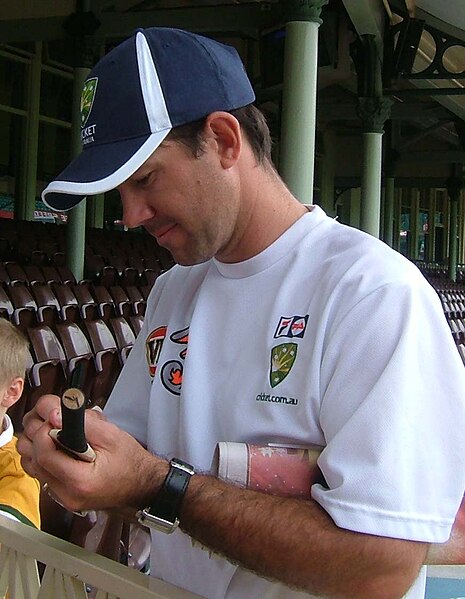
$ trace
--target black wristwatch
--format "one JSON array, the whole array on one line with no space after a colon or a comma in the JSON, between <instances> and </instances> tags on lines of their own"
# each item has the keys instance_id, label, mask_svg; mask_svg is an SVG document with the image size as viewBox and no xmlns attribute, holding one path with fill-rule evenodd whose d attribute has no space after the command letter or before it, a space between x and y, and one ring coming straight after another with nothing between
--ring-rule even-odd
<instances>
[{"instance_id":1,"label":"black wristwatch","mask_svg":"<svg viewBox=\"0 0 465 599\"><path fill-rule=\"evenodd\" d=\"M160 489L154 499L151 505L139 511L136 515L140 524L167 533L172 533L179 526L179 515L181 504L185 494L191 477L195 472L193 466L175 458L170 461L170 469Z\"/></svg>"}]
</instances>

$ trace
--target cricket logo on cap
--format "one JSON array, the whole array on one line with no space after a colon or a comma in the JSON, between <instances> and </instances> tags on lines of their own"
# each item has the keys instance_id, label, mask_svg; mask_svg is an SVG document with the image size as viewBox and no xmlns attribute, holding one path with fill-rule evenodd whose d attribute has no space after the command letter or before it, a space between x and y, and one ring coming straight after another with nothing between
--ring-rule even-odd
<instances>
[{"instance_id":1,"label":"cricket logo on cap","mask_svg":"<svg viewBox=\"0 0 465 599\"><path fill-rule=\"evenodd\" d=\"M98 80L97 76L93 78L88 79L85 83L82 91L80 109L81 109L81 127L85 126L89 117L93 104L95 96Z\"/></svg>"}]
</instances>

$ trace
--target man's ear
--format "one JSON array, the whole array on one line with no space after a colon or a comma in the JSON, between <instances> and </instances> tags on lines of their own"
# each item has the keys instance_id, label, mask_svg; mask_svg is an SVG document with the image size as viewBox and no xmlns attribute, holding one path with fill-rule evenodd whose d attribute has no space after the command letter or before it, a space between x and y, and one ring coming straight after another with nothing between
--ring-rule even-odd
<instances>
[{"instance_id":1,"label":"man's ear","mask_svg":"<svg viewBox=\"0 0 465 599\"><path fill-rule=\"evenodd\" d=\"M4 391L2 396L0 399L0 405L5 408L8 408L18 401L22 394L24 386L24 379L21 377L15 377L10 383Z\"/></svg>"},{"instance_id":2,"label":"man's ear","mask_svg":"<svg viewBox=\"0 0 465 599\"><path fill-rule=\"evenodd\" d=\"M234 116L229 113L220 111L212 113L206 118L205 129L208 138L210 132L210 137L214 139L217 149L221 164L225 168L230 168L236 163L240 155L242 147L242 134L239 122Z\"/></svg>"}]
</instances>

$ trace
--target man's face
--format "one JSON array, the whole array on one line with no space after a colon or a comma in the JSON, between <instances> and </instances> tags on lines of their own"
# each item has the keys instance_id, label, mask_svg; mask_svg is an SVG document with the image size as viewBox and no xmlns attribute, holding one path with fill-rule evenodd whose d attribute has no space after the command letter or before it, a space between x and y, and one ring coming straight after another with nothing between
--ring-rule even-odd
<instances>
[{"instance_id":1,"label":"man's face","mask_svg":"<svg viewBox=\"0 0 465 599\"><path fill-rule=\"evenodd\" d=\"M165 141L143 165L126 181L118 187L123 207L123 223L130 228L142 226L156 239L159 245L169 250L178 264L187 265L201 263L215 256L221 259L222 253L227 253L234 231L239 209L238 186L231 169L222 169L214 143L207 143L203 154L199 157L194 157L189 149L176 141Z\"/></svg>"}]
</instances>

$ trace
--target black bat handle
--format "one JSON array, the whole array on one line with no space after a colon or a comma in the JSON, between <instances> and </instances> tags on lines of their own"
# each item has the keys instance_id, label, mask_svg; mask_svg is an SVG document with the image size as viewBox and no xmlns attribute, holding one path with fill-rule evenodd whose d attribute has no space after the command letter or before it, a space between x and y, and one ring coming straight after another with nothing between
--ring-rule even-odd
<instances>
[{"instance_id":1,"label":"black bat handle","mask_svg":"<svg viewBox=\"0 0 465 599\"><path fill-rule=\"evenodd\" d=\"M64 447L69 449L73 452L84 453L88 447L84 429L85 397L82 391L77 388L69 388L63 394L61 401L62 423L62 429L56 434L59 441Z\"/></svg>"}]
</instances>

